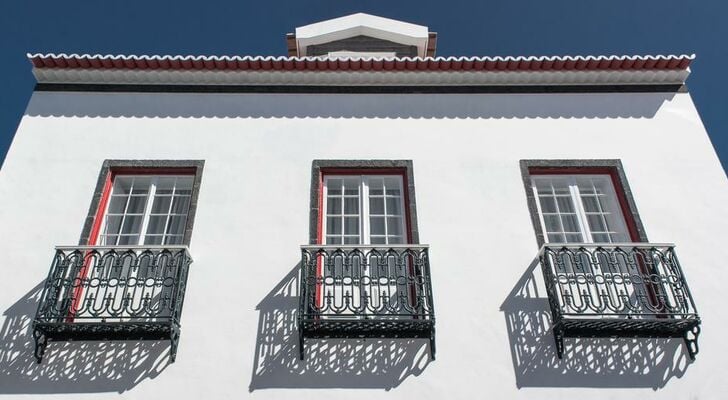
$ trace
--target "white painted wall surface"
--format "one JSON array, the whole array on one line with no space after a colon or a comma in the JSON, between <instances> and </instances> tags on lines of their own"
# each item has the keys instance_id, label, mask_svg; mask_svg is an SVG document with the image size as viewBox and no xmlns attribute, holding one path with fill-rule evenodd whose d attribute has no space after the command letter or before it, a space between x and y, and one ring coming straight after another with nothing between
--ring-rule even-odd
<instances>
[{"instance_id":1,"label":"white painted wall surface","mask_svg":"<svg viewBox=\"0 0 728 400\"><path fill-rule=\"evenodd\" d=\"M728 183L689 94L397 95L303 95L34 93L0 174L0 309L5 313L0 348L0 394L56 394L67 399L124 397L142 399L254 398L265 399L370 399L375 396L403 399L608 399L718 399L726 396L726 319ZM548 311L543 300L521 301L510 294L528 270L537 250L518 160L621 158L650 241L674 242L704 323L697 360L689 365L681 340L598 341L567 339L566 359L557 362L550 332L527 339L530 347L511 347L518 334L507 330L505 313L526 309ZM357 341L331 343L332 357L298 362L295 336L265 354L258 354L260 315L271 307L296 307L296 297L275 296L275 289L295 268L308 235L310 173L312 159L413 159L420 242L430 244L437 324L438 360L428 363L425 340L402 347L383 346L371 340L362 345L382 352L367 360ZM148 353L131 353L135 344L77 346L51 343L44 364L35 365L22 337L8 337L10 320L34 315L36 304L26 296L46 277L55 245L77 244L101 166L104 159L205 159L205 165L191 246L193 259L182 319L182 335L176 363L165 365L166 344L144 347Z\"/></svg>"}]
</instances>

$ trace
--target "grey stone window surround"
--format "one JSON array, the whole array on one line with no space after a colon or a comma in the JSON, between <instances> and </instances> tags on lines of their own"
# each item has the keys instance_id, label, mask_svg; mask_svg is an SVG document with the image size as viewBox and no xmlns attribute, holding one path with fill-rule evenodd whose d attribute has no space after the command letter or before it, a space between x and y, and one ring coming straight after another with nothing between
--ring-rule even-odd
<instances>
[{"instance_id":1,"label":"grey stone window surround","mask_svg":"<svg viewBox=\"0 0 728 400\"><path fill-rule=\"evenodd\" d=\"M404 184L407 203L410 234L410 240L411 244L419 244L419 234L417 221L413 164L412 160L314 160L312 163L311 178L309 229L309 244L318 244L318 231L319 211L319 187L321 180L322 173L336 173L336 170L346 171L347 170L372 170L373 173L379 170L399 170L403 171L405 180Z\"/></svg>"},{"instance_id":2,"label":"grey stone window surround","mask_svg":"<svg viewBox=\"0 0 728 400\"><path fill-rule=\"evenodd\" d=\"M536 202L532 189L530 169L538 169L542 171L550 169L558 170L569 169L582 169L586 170L601 169L610 171L615 188L618 192L618 197L625 202L630 214L625 216L628 224L632 223L640 242L648 242L648 238L637 209L621 160L617 159L525 159L520 161L521 172L529 211L539 247L544 244L545 240Z\"/></svg>"},{"instance_id":3,"label":"grey stone window surround","mask_svg":"<svg viewBox=\"0 0 728 400\"><path fill-rule=\"evenodd\" d=\"M194 170L194 176L193 185L188 214L183 241L184 245L189 245L191 238L204 165L204 160L118 160L108 159L103 162L97 181L90 206L79 241L79 245L84 245L88 244L91 231L93 226L103 193L106 180L110 173L120 170L128 170L132 173L134 169L149 171L150 170L159 169L161 173L169 173L176 169Z\"/></svg>"}]
</instances>

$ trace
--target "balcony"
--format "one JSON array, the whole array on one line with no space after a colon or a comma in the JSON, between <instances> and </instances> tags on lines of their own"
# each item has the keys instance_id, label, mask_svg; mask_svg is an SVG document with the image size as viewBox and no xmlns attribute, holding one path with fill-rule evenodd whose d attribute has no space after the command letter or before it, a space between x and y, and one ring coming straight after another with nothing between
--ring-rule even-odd
<instances>
[{"instance_id":1,"label":"balcony","mask_svg":"<svg viewBox=\"0 0 728 400\"><path fill-rule=\"evenodd\" d=\"M683 338L690 356L693 360L698 352L697 338L700 332L700 319L672 244L631 243L617 244L545 244L539 254L553 320L553 330L559 359L563 356L565 337L670 337Z\"/></svg>"},{"instance_id":2,"label":"balcony","mask_svg":"<svg viewBox=\"0 0 728 400\"><path fill-rule=\"evenodd\" d=\"M174 362L180 331L180 321L189 267L192 261L186 246L171 246L89 246L57 247L33 323L33 336L35 340L35 357L40 364L49 341L102 340L171 340L170 361Z\"/></svg>"},{"instance_id":3,"label":"balcony","mask_svg":"<svg viewBox=\"0 0 728 400\"><path fill-rule=\"evenodd\" d=\"M378 246L352 245L307 245L302 247L298 325L300 359L304 359L305 338L425 338L430 340L430 355L433 360L435 356L435 321L428 252L428 245L382 245Z\"/></svg>"}]
</instances>

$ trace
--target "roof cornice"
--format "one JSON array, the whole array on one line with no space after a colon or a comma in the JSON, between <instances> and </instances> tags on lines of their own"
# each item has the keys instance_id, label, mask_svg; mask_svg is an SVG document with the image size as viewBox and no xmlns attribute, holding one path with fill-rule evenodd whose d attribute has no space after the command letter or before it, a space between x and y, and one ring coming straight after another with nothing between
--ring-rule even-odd
<instances>
[{"instance_id":1,"label":"roof cornice","mask_svg":"<svg viewBox=\"0 0 728 400\"><path fill-rule=\"evenodd\" d=\"M362 85L379 84L416 85L463 84L472 85L515 84L683 84L690 72L689 66L695 55L621 56L488 57L366 58L211 56L143 56L128 55L28 54L28 58L33 65L33 72L39 83L59 83L200 84L335 85Z\"/></svg>"}]
</instances>

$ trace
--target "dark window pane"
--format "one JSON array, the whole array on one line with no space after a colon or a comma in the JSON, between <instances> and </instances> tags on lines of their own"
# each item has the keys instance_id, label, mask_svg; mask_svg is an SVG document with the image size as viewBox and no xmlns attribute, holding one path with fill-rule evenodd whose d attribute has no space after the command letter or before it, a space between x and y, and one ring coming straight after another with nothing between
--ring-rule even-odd
<instances>
[{"instance_id":1,"label":"dark window pane","mask_svg":"<svg viewBox=\"0 0 728 400\"><path fill-rule=\"evenodd\" d=\"M341 217L327 217L327 234L337 235L342 233L342 224Z\"/></svg>"},{"instance_id":2,"label":"dark window pane","mask_svg":"<svg viewBox=\"0 0 728 400\"><path fill-rule=\"evenodd\" d=\"M340 215L341 213L341 198L337 197L328 197L327 202L327 213L330 215Z\"/></svg>"},{"instance_id":3,"label":"dark window pane","mask_svg":"<svg viewBox=\"0 0 728 400\"><path fill-rule=\"evenodd\" d=\"M152 207L151 214L166 214L169 212L169 208L171 200L171 196L155 196L155 198Z\"/></svg>"},{"instance_id":4,"label":"dark window pane","mask_svg":"<svg viewBox=\"0 0 728 400\"><path fill-rule=\"evenodd\" d=\"M146 204L147 196L130 196L129 201L126 212L128 214L140 214L144 213L144 211Z\"/></svg>"},{"instance_id":5,"label":"dark window pane","mask_svg":"<svg viewBox=\"0 0 728 400\"><path fill-rule=\"evenodd\" d=\"M181 197L175 196L172 205L171 213L176 214L187 214L189 206L190 197L184 196Z\"/></svg>"},{"instance_id":6,"label":"dark window pane","mask_svg":"<svg viewBox=\"0 0 728 400\"><path fill-rule=\"evenodd\" d=\"M186 220L186 216L170 216L168 222L167 234L178 235L182 235L184 232Z\"/></svg>"}]
</instances>

